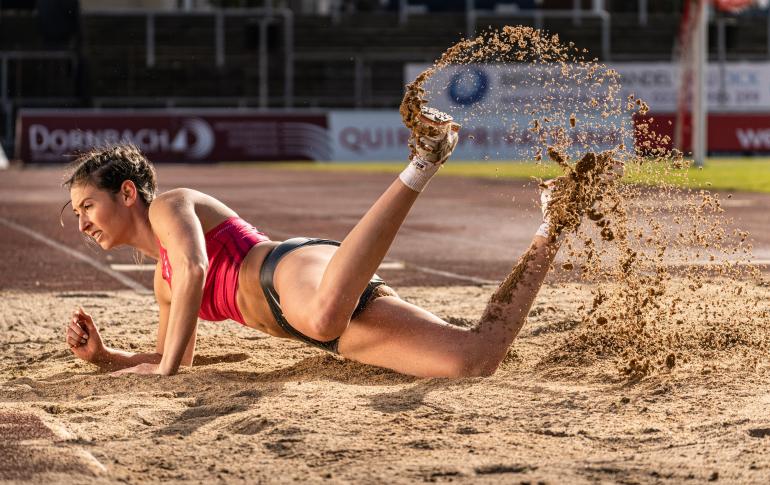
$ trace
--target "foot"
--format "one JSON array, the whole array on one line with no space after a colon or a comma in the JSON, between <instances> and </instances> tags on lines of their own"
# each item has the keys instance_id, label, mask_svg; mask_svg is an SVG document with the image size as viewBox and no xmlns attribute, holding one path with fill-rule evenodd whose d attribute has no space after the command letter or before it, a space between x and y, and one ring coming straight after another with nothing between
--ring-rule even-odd
<instances>
[{"instance_id":1,"label":"foot","mask_svg":"<svg viewBox=\"0 0 770 485\"><path fill-rule=\"evenodd\" d=\"M607 184L614 181L621 179L624 175L625 171L625 167L623 162L619 160L614 159L610 159L608 163L608 167L599 177L602 183Z\"/></svg>"},{"instance_id":2,"label":"foot","mask_svg":"<svg viewBox=\"0 0 770 485\"><path fill-rule=\"evenodd\" d=\"M426 162L442 164L448 159L458 143L458 133L460 125L455 123L451 115L426 106L421 109L419 124L412 134L412 139L410 143L414 148L415 154Z\"/></svg>"},{"instance_id":3,"label":"foot","mask_svg":"<svg viewBox=\"0 0 770 485\"><path fill-rule=\"evenodd\" d=\"M410 163L399 177L406 186L420 193L440 167L450 156L457 144L460 125L453 122L453 118L448 114L424 106L418 119L419 123L413 130L409 141L409 145L411 150Z\"/></svg>"},{"instance_id":4,"label":"foot","mask_svg":"<svg viewBox=\"0 0 770 485\"><path fill-rule=\"evenodd\" d=\"M553 228L550 219L548 209L553 195L553 191L555 184L555 179L552 179L539 183L540 196L540 204L542 215L542 222L535 235L549 238L552 236Z\"/></svg>"}]
</instances>

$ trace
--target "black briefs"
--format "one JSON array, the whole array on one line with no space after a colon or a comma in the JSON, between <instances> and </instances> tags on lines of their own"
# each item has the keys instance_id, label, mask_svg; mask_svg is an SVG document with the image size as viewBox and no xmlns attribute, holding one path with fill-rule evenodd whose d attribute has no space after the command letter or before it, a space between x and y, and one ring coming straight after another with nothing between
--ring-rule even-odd
<instances>
[{"instance_id":1,"label":"black briefs","mask_svg":"<svg viewBox=\"0 0 770 485\"><path fill-rule=\"evenodd\" d=\"M306 246L315 245L330 245L339 246L340 242L332 240L300 237L284 241L273 249L267 256L262 264L260 272L260 283L272 312L277 322L283 330L297 339L330 352L338 353L339 337L333 340L324 342L313 339L296 330L284 317L280 304L280 299L273 284L274 272L281 258L293 250ZM378 287L385 284L384 280L375 274L362 294L351 318L354 318L362 312Z\"/></svg>"}]
</instances>

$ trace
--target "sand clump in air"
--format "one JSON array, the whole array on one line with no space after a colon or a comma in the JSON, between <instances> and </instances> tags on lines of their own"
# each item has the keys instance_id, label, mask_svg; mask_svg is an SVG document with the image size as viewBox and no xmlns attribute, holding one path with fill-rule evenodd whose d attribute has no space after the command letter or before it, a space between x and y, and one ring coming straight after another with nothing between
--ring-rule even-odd
<instances>
[{"instance_id":1,"label":"sand clump in air","mask_svg":"<svg viewBox=\"0 0 770 485\"><path fill-rule=\"evenodd\" d=\"M632 95L622 100L619 74L594 60L587 60L583 51L541 31L521 26L504 28L459 42L447 50L434 64L408 85L400 109L405 126L412 130L428 129L415 122L422 107L430 102L430 79L443 68L485 63L533 68L529 77L519 76L521 87L536 87L545 94L536 101L494 107L495 112L472 112L470 116L512 119L514 114L525 114L530 120L525 136L531 137L533 149L526 157L546 164L548 159L564 172L553 181L553 197L549 208L554 238L565 233L560 269L591 285L592 300L578 309L580 324L541 362L543 366L564 365L577 368L599 362L611 362L621 374L633 379L686 364L700 364L705 369L713 352L736 352L739 364L751 368L770 349L770 333L762 324L769 316L759 301L761 293L749 291L764 282L752 262L749 234L732 228L732 222L724 217L720 194L706 189L682 189L689 165L680 152L667 150L671 140L652 131L648 104ZM618 136L612 140L592 138L575 130L578 126L596 126L614 122ZM502 285L515 289L529 260L525 254ZM729 281L719 301L703 289L715 281ZM620 183L622 172L655 185ZM614 142L612 149L597 150L596 145ZM643 117L633 127L626 121L633 116ZM656 204L643 203L650 191ZM626 139L635 139L635 146L626 146ZM510 159L522 158L521 154L511 154Z\"/></svg>"}]
</instances>

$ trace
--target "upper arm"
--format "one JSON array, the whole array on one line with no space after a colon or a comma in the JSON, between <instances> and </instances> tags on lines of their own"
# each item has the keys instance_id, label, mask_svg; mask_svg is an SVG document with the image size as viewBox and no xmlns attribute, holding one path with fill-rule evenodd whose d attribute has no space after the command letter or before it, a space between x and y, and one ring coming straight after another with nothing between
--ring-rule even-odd
<instances>
[{"instance_id":1,"label":"upper arm","mask_svg":"<svg viewBox=\"0 0 770 485\"><path fill-rule=\"evenodd\" d=\"M191 266L207 269L208 260L206 252L205 239L201 223L195 211L194 204L190 197L185 195L184 191L177 190L165 193L155 199L150 206L149 215L153 230L167 251L171 267L175 269Z\"/></svg>"}]
</instances>

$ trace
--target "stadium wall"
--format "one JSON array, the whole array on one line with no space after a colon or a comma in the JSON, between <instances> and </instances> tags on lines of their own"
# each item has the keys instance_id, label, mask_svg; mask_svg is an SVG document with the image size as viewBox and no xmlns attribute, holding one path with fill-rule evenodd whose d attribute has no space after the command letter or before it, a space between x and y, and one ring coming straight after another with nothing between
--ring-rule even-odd
<instances>
[{"instance_id":1,"label":"stadium wall","mask_svg":"<svg viewBox=\"0 0 770 485\"><path fill-rule=\"evenodd\" d=\"M221 161L274 161L278 160L361 161L406 160L408 135L397 110L292 110L288 111L185 109L159 110L73 110L20 110L17 118L16 157L27 163L66 163L73 153L100 144L122 141L137 143L154 161L174 163L203 163ZM531 120L525 109L505 110L507 104L541 106L549 102L558 104L560 113L566 113L562 106L584 102L581 93L562 92L558 100L531 81L533 74L518 66L512 71L510 66L476 65L448 69L433 78L429 91L441 94L429 98L431 105L454 114L463 127L455 158L465 160L532 159L542 141L535 139L529 127ZM709 126L709 148L712 153L769 153L770 146L770 62L710 65L708 72ZM678 89L678 65L674 63L616 63L608 65L619 73L621 101L632 95L645 100L651 108L648 116L635 118L652 124L657 134L672 135ZM563 126L576 138L598 150L635 143L631 111L627 117L604 118L584 112L576 127ZM404 81L413 80L428 64L410 64L405 67ZM690 148L686 141L681 147L687 152ZM554 120L564 125L568 120Z\"/></svg>"}]
</instances>

